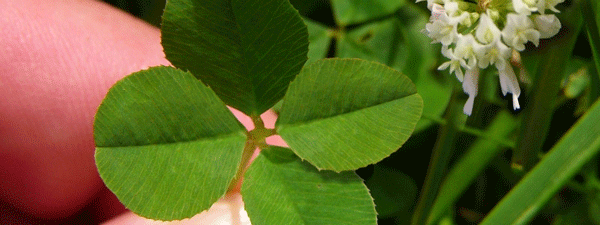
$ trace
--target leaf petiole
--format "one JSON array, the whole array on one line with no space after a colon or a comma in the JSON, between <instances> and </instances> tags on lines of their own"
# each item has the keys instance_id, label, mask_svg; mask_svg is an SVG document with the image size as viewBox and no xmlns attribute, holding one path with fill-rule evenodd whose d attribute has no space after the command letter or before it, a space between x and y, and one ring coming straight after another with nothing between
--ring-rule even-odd
<instances>
[{"instance_id":1,"label":"leaf petiole","mask_svg":"<svg viewBox=\"0 0 600 225\"><path fill-rule=\"evenodd\" d=\"M239 190L239 183L245 172L251 163L252 157L258 149L265 149L270 146L265 141L267 137L277 134L276 133L275 129L270 129L266 128L262 119L258 116L252 116L251 118L255 127L253 130L247 132L247 139L245 144L241 161L237 172L235 176L228 189L228 192L236 191Z\"/></svg>"}]
</instances>

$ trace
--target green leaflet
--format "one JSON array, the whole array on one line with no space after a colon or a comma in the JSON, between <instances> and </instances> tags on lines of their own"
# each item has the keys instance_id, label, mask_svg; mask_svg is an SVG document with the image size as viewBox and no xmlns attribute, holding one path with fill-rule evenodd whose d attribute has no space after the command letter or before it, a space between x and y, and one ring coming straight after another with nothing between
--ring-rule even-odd
<instances>
[{"instance_id":1,"label":"green leaflet","mask_svg":"<svg viewBox=\"0 0 600 225\"><path fill-rule=\"evenodd\" d=\"M340 224L373 225L377 224L375 206L367 188L356 174L350 171L339 173L328 171L319 171L311 165L301 160L288 149L277 147L272 147L262 151L247 171L242 189L242 193L246 209L253 225L289 224L293 225L300 224L304 225L313 224Z\"/></svg>"},{"instance_id":2,"label":"green leaflet","mask_svg":"<svg viewBox=\"0 0 600 225\"><path fill-rule=\"evenodd\" d=\"M410 136L422 112L422 101L414 86L407 77L392 69L381 64L354 59L325 59L305 67L291 84L285 97L280 116L276 124L277 131L295 153L301 158L307 160L318 168L337 171L352 170L375 163L388 156L399 148Z\"/></svg>"},{"instance_id":3,"label":"green leaflet","mask_svg":"<svg viewBox=\"0 0 600 225\"><path fill-rule=\"evenodd\" d=\"M372 196L374 200L379 218L383 218L395 216L399 216L405 219L409 219L410 215L411 209L415 203L418 191L415 181L409 176L392 168L389 168L379 164L375 164L372 176L366 181L367 186L370 190Z\"/></svg>"},{"instance_id":4,"label":"green leaflet","mask_svg":"<svg viewBox=\"0 0 600 225\"><path fill-rule=\"evenodd\" d=\"M213 92L189 73L169 67L154 67L131 75L118 82L110 90L97 112L94 124L94 135L97 148L95 157L100 175L110 190L115 193L121 202L135 213L148 218L163 220L171 220L187 218L207 209L225 193L239 166L246 137L244 128Z\"/></svg>"},{"instance_id":5,"label":"green leaflet","mask_svg":"<svg viewBox=\"0 0 600 225\"><path fill-rule=\"evenodd\" d=\"M309 42L310 42L308 54L308 59L305 65L307 65L320 59L325 58L329 48L332 38L329 33L330 32L327 27L311 20L307 18L304 18L304 22L306 23L309 35Z\"/></svg>"},{"instance_id":6,"label":"green leaflet","mask_svg":"<svg viewBox=\"0 0 600 225\"><path fill-rule=\"evenodd\" d=\"M440 74L432 72L436 65L436 57L439 51L436 46L432 45L430 39L421 32L428 20L427 15L419 10L415 5L405 5L399 12L400 18L391 18L381 21L368 24L339 35L336 48L336 56L343 58L358 58L380 62L400 71L413 81L424 103L423 116L415 129L415 133L432 125L433 120L441 120L441 116L449 102L452 90L450 81L454 78L444 72Z\"/></svg>"},{"instance_id":7,"label":"green leaflet","mask_svg":"<svg viewBox=\"0 0 600 225\"><path fill-rule=\"evenodd\" d=\"M307 58L308 46L308 36L306 27L297 12L287 0L179 0L168 2L163 16L162 33L162 42L167 59L177 67L189 71L213 89L225 103L249 115L257 116L271 107L282 98L289 83L297 75Z\"/></svg>"}]
</instances>

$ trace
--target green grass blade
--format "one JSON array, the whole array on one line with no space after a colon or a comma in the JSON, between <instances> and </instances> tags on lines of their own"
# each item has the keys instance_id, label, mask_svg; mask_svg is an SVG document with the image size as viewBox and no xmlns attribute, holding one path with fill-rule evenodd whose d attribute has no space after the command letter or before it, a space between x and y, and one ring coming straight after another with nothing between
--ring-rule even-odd
<instances>
[{"instance_id":1,"label":"green grass blade","mask_svg":"<svg viewBox=\"0 0 600 225\"><path fill-rule=\"evenodd\" d=\"M589 1L583 1L583 14L585 18L588 38L592 52L596 68L599 76L600 74L600 1L587 0Z\"/></svg>"},{"instance_id":2,"label":"green grass blade","mask_svg":"<svg viewBox=\"0 0 600 225\"><path fill-rule=\"evenodd\" d=\"M597 154L600 149L600 101L597 101L591 108L561 139L527 175L496 205L482 223L482 225L523 224L527 224L553 195L578 172L581 167L593 157Z\"/></svg>"},{"instance_id":3,"label":"green grass blade","mask_svg":"<svg viewBox=\"0 0 600 225\"><path fill-rule=\"evenodd\" d=\"M427 224L435 224L447 211L470 185L473 181L487 166L492 159L493 159L504 149L502 145L496 142L480 138L472 145L468 151L455 165L446 177L442 184L439 192L430 213ZM502 139L507 138L517 127L516 118L506 111L501 111L494 121L484 133L484 136Z\"/></svg>"},{"instance_id":4,"label":"green grass blade","mask_svg":"<svg viewBox=\"0 0 600 225\"><path fill-rule=\"evenodd\" d=\"M517 145L512 158L513 167L524 171L528 171L537 163L539 154L541 153L543 144L546 139L555 107L557 101L567 62L570 60L576 41L582 26L582 18L580 10L579 1L575 1L571 6L567 8L561 13L557 15L562 24L562 28L559 33L551 40L546 48L542 48L539 53L544 57L540 62L533 88L531 92L530 102L528 106L524 107L524 116Z\"/></svg>"}]
</instances>

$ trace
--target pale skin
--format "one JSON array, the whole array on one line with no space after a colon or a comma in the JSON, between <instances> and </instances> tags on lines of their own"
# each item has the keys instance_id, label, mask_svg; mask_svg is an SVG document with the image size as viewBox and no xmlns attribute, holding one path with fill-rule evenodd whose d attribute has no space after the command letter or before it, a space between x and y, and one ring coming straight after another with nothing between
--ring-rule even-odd
<instances>
[{"instance_id":1,"label":"pale skin","mask_svg":"<svg viewBox=\"0 0 600 225\"><path fill-rule=\"evenodd\" d=\"M109 224L153 224L158 222L145 219L125 210L103 184L94 165L93 118L98 106L111 85L130 73L156 65L169 65L160 46L160 30L104 3L90 0L19 0L0 0L0 137L0 210L0 220L19 223L32 218L40 218L53 220L74 217L85 207L95 216L95 221L102 220ZM243 206L238 189L218 202L212 209L189 220L182 221L175 224L239 224L245 220L244 215L239 213ZM272 126L276 118L271 112L262 116L268 128ZM252 122L236 111L236 115L248 128ZM270 139L271 144L284 145L280 139Z\"/></svg>"}]
</instances>

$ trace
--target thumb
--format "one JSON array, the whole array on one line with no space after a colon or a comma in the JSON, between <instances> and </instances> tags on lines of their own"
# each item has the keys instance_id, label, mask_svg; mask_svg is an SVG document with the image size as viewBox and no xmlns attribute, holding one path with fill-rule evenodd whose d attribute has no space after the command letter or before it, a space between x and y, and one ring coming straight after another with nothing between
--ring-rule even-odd
<instances>
[{"instance_id":1,"label":"thumb","mask_svg":"<svg viewBox=\"0 0 600 225\"><path fill-rule=\"evenodd\" d=\"M69 216L84 206L102 187L94 162L94 147L92 126L93 118L97 108L110 86L129 73L155 65L169 63L164 58L160 44L160 31L153 27L127 14L98 1L22 0L18 1L0 1L0 48L3 52L0 56L0 160L0 200L37 217L53 219Z\"/></svg>"}]
</instances>

